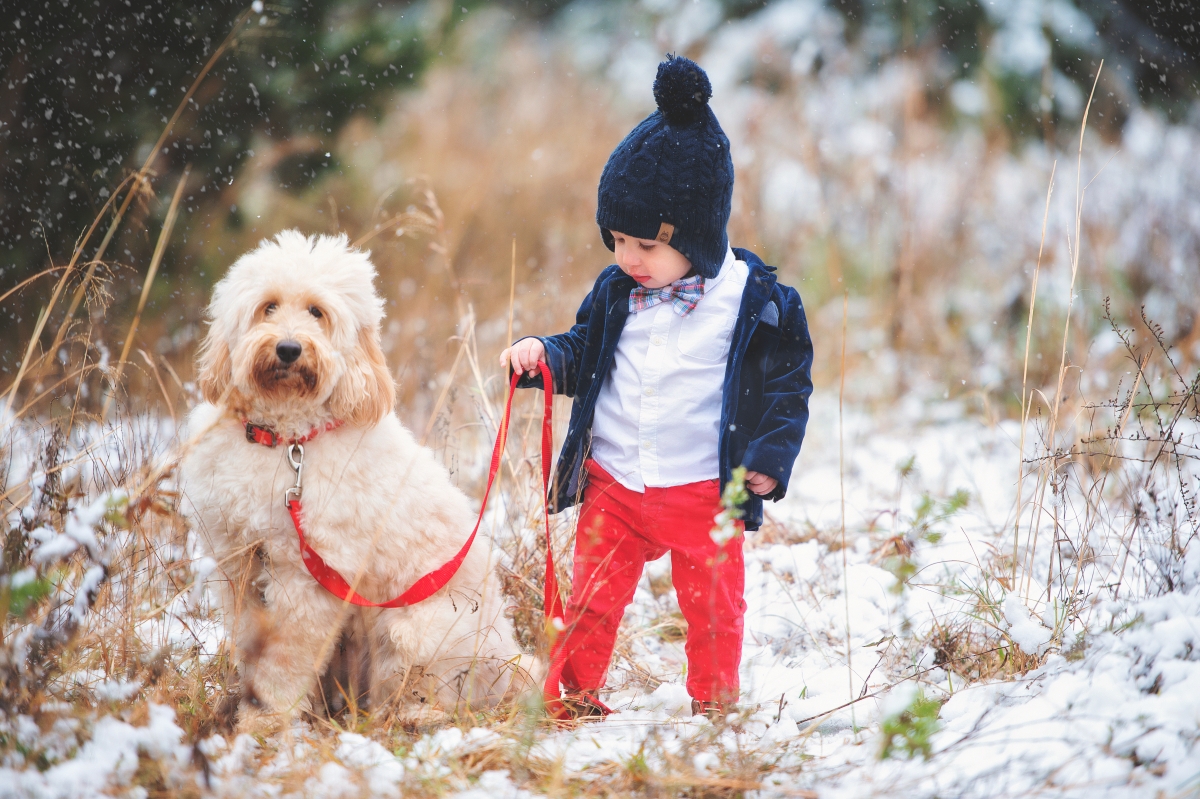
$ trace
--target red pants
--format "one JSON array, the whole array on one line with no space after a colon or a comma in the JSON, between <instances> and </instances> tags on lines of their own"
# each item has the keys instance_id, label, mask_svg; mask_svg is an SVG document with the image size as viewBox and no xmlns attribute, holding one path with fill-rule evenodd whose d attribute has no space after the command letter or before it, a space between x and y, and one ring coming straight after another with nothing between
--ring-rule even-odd
<instances>
[{"instance_id":1,"label":"red pants","mask_svg":"<svg viewBox=\"0 0 1200 799\"><path fill-rule=\"evenodd\" d=\"M642 494L623 487L593 461L587 461L589 481L584 493L575 543L573 592L566 609L566 630L554 648L565 660L561 679L569 690L598 690L604 685L621 619L634 594L645 563L671 552L672 579L686 623L687 689L693 698L704 701L734 701L738 698L744 612L744 569L741 533L720 547L709 536L720 508L719 481L713 480L666 488L648 488Z\"/></svg>"}]
</instances>

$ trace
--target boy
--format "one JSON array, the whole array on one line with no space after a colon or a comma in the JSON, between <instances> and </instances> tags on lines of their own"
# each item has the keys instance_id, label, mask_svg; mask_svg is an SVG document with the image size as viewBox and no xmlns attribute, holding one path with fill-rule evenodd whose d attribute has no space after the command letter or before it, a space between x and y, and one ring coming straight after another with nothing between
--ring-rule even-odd
<instances>
[{"instance_id":1,"label":"boy","mask_svg":"<svg viewBox=\"0 0 1200 799\"><path fill-rule=\"evenodd\" d=\"M575 327L559 336L521 339L501 354L501 362L522 375L521 387L540 386L535 364L548 363L556 392L574 397L569 429L558 463L550 501L553 512L581 502L574 556L574 588L566 609L566 626L550 654L567 690L559 713L575 717L608 714L596 695L604 683L621 618L632 597L645 562L671 552L673 581L686 622L687 684L694 714L723 715L738 696L744 604L743 530L756 530L762 522L762 500L783 498L807 423L812 347L800 298L794 289L778 284L773 270L749 251L730 249L726 232L731 206L733 171L728 140L707 103L712 89L703 70L687 58L669 56L659 67L653 90L659 109L636 127L609 157L600 181L596 223L618 263L604 270L579 309ZM745 466L746 500L737 535L721 544L711 536L723 489L737 466Z\"/></svg>"}]
</instances>

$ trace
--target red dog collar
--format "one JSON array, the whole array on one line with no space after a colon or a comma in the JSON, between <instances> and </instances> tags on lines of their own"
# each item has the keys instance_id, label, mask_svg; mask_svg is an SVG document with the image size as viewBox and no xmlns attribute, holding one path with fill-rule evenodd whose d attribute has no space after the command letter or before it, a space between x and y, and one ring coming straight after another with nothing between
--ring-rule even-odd
<instances>
[{"instance_id":1,"label":"red dog collar","mask_svg":"<svg viewBox=\"0 0 1200 799\"><path fill-rule=\"evenodd\" d=\"M334 430L344 424L340 419L327 422L324 426L311 429L308 433L298 438L284 439L269 427L253 423L243 418L242 423L245 429L247 441L251 443L255 443L269 447L274 447L282 443L291 444L304 444L323 432Z\"/></svg>"}]
</instances>

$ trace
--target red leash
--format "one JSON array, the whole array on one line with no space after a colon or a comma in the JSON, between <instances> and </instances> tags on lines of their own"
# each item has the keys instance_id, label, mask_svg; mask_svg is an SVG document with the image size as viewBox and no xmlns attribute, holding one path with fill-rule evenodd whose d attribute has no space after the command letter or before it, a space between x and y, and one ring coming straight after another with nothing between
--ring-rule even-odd
<instances>
[{"instance_id":1,"label":"red leash","mask_svg":"<svg viewBox=\"0 0 1200 799\"><path fill-rule=\"evenodd\" d=\"M319 430L289 444L288 459L297 475L296 484L285 492L285 501L297 533L304 564L315 580L328 591L344 601L362 607L394 608L412 605L427 599L446 585L460 567L474 541L483 518L490 492L499 471L519 375L514 373L511 380L507 401L494 447L478 519L469 537L453 558L418 579L400 595L386 602L376 603L363 597L309 545L304 536L300 496L303 461L303 442L311 439ZM548 495L552 454L552 417L553 389L551 372L547 365L538 363L545 391L541 441L541 465L544 505L544 524L546 548L546 562L544 580L544 609L547 631L551 639L551 665L544 690L544 696L549 714L557 716L561 709L559 682L562 669L561 656L554 648L556 634L563 624L564 612L554 567L548 508ZM248 439L270 447L281 442L274 433L246 423ZM297 461L295 454L298 449L300 457Z\"/></svg>"}]
</instances>

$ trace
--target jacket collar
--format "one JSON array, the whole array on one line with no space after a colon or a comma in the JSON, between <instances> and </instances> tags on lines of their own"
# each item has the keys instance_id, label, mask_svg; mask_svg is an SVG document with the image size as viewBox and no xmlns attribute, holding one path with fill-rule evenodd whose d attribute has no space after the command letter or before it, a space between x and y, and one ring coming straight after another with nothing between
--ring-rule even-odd
<instances>
[{"instance_id":1,"label":"jacket collar","mask_svg":"<svg viewBox=\"0 0 1200 799\"><path fill-rule=\"evenodd\" d=\"M749 272L742 298L738 321L731 344L730 363L736 364L744 353L776 285L775 267L769 266L749 250L735 248L734 252L738 259L743 261L748 265Z\"/></svg>"},{"instance_id":2,"label":"jacket collar","mask_svg":"<svg viewBox=\"0 0 1200 799\"><path fill-rule=\"evenodd\" d=\"M619 319L623 321L628 314L628 304L630 293L637 284L634 280L614 266L616 272L614 278L608 282L608 294L606 302L606 327Z\"/></svg>"},{"instance_id":3,"label":"jacket collar","mask_svg":"<svg viewBox=\"0 0 1200 799\"><path fill-rule=\"evenodd\" d=\"M769 301L777 281L776 268L765 264L758 256L748 250L738 248L734 250L735 255L747 264L749 271L739 317L749 321L752 330L761 316L763 309Z\"/></svg>"}]
</instances>

